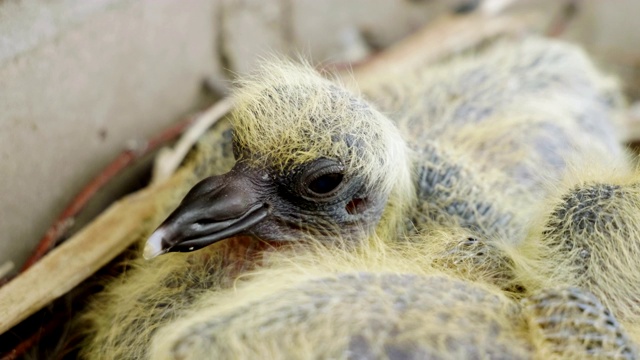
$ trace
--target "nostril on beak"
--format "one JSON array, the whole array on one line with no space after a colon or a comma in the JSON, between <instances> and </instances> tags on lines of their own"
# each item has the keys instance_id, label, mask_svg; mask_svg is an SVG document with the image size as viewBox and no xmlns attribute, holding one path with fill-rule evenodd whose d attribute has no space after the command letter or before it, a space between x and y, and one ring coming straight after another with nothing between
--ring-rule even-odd
<instances>
[{"instance_id":1,"label":"nostril on beak","mask_svg":"<svg viewBox=\"0 0 640 360\"><path fill-rule=\"evenodd\" d=\"M218 221L208 218L203 218L194 222L194 224L200 226L204 226L212 224L217 222Z\"/></svg>"}]
</instances>

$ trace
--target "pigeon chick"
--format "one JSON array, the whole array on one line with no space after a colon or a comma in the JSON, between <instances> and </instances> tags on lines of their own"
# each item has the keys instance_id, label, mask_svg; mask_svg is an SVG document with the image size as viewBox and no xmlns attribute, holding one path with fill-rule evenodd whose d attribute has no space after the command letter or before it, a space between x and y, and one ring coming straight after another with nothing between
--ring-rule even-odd
<instances>
[{"instance_id":1,"label":"pigeon chick","mask_svg":"<svg viewBox=\"0 0 640 360\"><path fill-rule=\"evenodd\" d=\"M582 164L595 158L608 162L623 155L614 127L615 111L621 104L616 85L598 73L580 50L567 44L531 37L518 42L502 40L474 54L453 61L364 85L363 93L372 103L307 68L285 62L265 63L257 74L241 81L235 93L236 105L232 118L234 152L237 162L230 172L201 181L148 240L144 257L151 258L169 251L192 251L235 235L250 235L267 241L292 242L308 239L342 239L357 245L372 234L394 238L398 234L426 229L433 225L459 225L489 237L509 237L516 243L523 237L525 224L551 185L560 181L569 164Z\"/></svg>"}]
</instances>

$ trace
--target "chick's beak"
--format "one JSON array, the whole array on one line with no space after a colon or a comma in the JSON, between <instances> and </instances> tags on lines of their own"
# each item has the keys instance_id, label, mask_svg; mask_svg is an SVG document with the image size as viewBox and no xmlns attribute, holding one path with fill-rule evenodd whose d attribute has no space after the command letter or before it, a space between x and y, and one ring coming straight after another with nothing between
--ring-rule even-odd
<instances>
[{"instance_id":1,"label":"chick's beak","mask_svg":"<svg viewBox=\"0 0 640 360\"><path fill-rule=\"evenodd\" d=\"M253 226L263 220L269 213L268 207L260 201L257 186L243 171L236 166L229 173L205 179L192 188L178 207L148 239L145 246L143 255L145 259L150 259L167 252L186 252L196 250L232 236L248 233Z\"/></svg>"}]
</instances>

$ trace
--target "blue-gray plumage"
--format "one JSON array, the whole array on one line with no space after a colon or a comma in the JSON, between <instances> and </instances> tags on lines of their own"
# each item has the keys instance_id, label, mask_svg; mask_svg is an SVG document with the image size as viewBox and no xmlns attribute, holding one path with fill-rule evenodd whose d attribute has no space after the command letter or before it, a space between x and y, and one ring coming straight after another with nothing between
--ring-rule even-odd
<instances>
[{"instance_id":1,"label":"blue-gray plumage","mask_svg":"<svg viewBox=\"0 0 640 360\"><path fill-rule=\"evenodd\" d=\"M149 259L167 252L199 252L162 256L149 262L136 261L123 280L101 293L86 316L91 334L85 353L87 357L200 358L214 354L232 358L266 355L275 358L308 357L367 357L413 358L430 355L438 356L506 354L521 359L551 352L575 358L594 349L577 340L568 348L550 350L548 329L538 325L559 308L546 298L557 298L555 290L541 291L523 282L512 250L530 243L530 225L569 169L590 164L624 163L624 151L616 140L615 113L622 106L616 84L598 73L580 50L568 45L529 36L518 41L498 41L474 52L424 69L411 69L360 84L361 94L355 94L302 66L280 61L265 64L257 74L239 82L231 118L232 138L224 138L223 125L205 138L180 174L183 186L159 201L165 211L197 180L206 175L215 175L198 183L146 243L144 254ZM594 350L633 356L634 350L620 325L613 322L614 345L602 343ZM570 321L561 325L559 332L572 339L602 335L598 326L584 330ZM596 300L585 300L595 308L606 318L606 309ZM568 305L567 312L580 324L581 317ZM581 296L583 290L558 290ZM530 299L525 306L515 297Z\"/></svg>"}]
</instances>

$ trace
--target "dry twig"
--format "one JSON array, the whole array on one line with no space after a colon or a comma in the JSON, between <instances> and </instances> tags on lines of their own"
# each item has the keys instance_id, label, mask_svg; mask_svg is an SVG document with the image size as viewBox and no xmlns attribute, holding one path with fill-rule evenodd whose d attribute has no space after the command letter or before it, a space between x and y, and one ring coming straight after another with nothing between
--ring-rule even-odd
<instances>
[{"instance_id":1,"label":"dry twig","mask_svg":"<svg viewBox=\"0 0 640 360\"><path fill-rule=\"evenodd\" d=\"M70 290L114 258L130 245L131 233L135 231L139 224L152 215L155 210L153 199L170 184L179 183L182 178L179 174L175 177L124 198L111 207L84 229L39 261L56 243L68 229L74 218L90 200L92 196L115 176L138 159L178 136L192 123L193 119L189 118L168 129L145 143L142 149L125 151L112 162L77 195L42 239L35 251L22 268L21 274L0 288L0 335L44 306ZM183 140L182 144L189 144L196 134L200 134L227 112L232 105L226 100L209 108L193 130L187 131L187 140ZM177 162L177 167L190 146L185 150L179 148L171 159Z\"/></svg>"},{"instance_id":2,"label":"dry twig","mask_svg":"<svg viewBox=\"0 0 640 360\"><path fill-rule=\"evenodd\" d=\"M1 265L0 266L0 278L1 278L5 277L8 273L12 271L15 266L13 262L9 261Z\"/></svg>"},{"instance_id":3,"label":"dry twig","mask_svg":"<svg viewBox=\"0 0 640 360\"><path fill-rule=\"evenodd\" d=\"M575 0L568 0L561 9L559 13L555 15L548 28L546 31L546 35L550 37L558 37L562 35L567 29L572 21L576 16L578 12L579 8L579 3Z\"/></svg>"},{"instance_id":4,"label":"dry twig","mask_svg":"<svg viewBox=\"0 0 640 360\"><path fill-rule=\"evenodd\" d=\"M32 254L21 268L21 272L25 271L38 261L55 246L73 224L76 215L84 208L94 195L114 178L118 174L137 160L177 137L191 124L192 118L188 118L166 130L157 136L151 139L136 149L130 149L123 152L100 173L85 186L63 211L55 222L47 231Z\"/></svg>"},{"instance_id":5,"label":"dry twig","mask_svg":"<svg viewBox=\"0 0 640 360\"><path fill-rule=\"evenodd\" d=\"M530 28L530 22L527 18L499 16L493 17L480 13L463 16L449 16L427 26L413 35L393 46L388 50L381 53L364 62L357 67L353 69L353 74L343 73L341 77L350 85L348 81L353 80L356 84L369 78L375 78L376 74L400 72L419 67L472 47L485 40L507 34L519 34Z\"/></svg>"},{"instance_id":6,"label":"dry twig","mask_svg":"<svg viewBox=\"0 0 640 360\"><path fill-rule=\"evenodd\" d=\"M208 129L232 109L232 102L230 98L226 98L217 103L198 116L191 126L187 130L172 149L163 148L156 158L153 171L152 183L156 183L167 180L178 168L191 148Z\"/></svg>"},{"instance_id":7,"label":"dry twig","mask_svg":"<svg viewBox=\"0 0 640 360\"><path fill-rule=\"evenodd\" d=\"M480 5L479 10L483 13L487 15L493 15L491 16L497 15L502 13L510 7L522 0L483 0Z\"/></svg>"},{"instance_id":8,"label":"dry twig","mask_svg":"<svg viewBox=\"0 0 640 360\"><path fill-rule=\"evenodd\" d=\"M640 102L637 102L632 105L629 108L624 119L625 121L625 132L621 140L627 143L632 143L640 141Z\"/></svg>"},{"instance_id":9,"label":"dry twig","mask_svg":"<svg viewBox=\"0 0 640 360\"><path fill-rule=\"evenodd\" d=\"M160 185L149 187L122 199L111 206L95 220L77 234L54 250L26 271L19 275L0 289L0 335L49 303L72 289L122 252L131 245L132 234L139 228L141 223L151 218L155 210L153 198L163 191L168 191L183 180L179 173L168 181Z\"/></svg>"}]
</instances>

